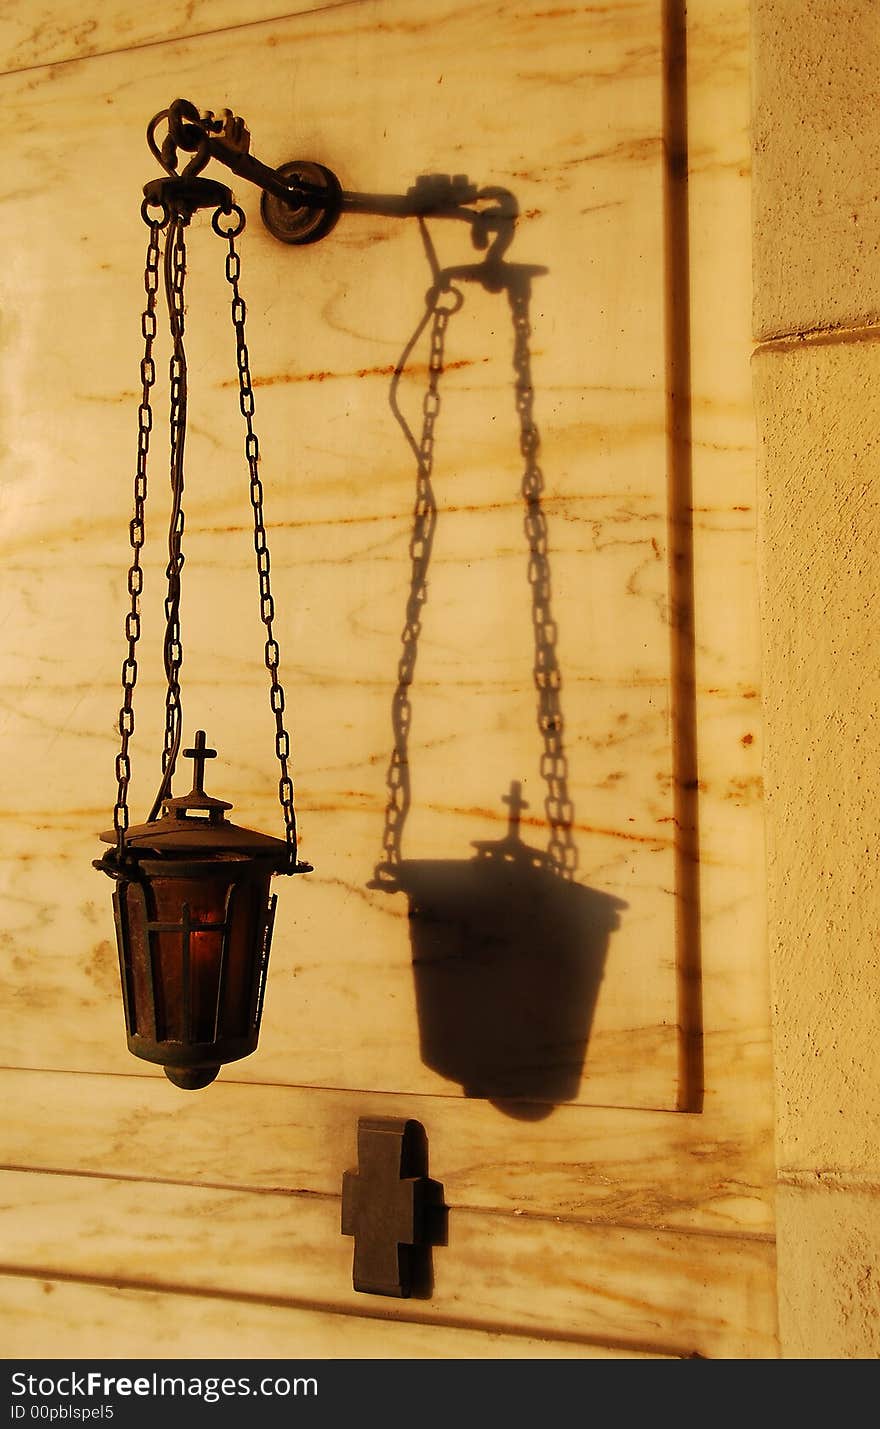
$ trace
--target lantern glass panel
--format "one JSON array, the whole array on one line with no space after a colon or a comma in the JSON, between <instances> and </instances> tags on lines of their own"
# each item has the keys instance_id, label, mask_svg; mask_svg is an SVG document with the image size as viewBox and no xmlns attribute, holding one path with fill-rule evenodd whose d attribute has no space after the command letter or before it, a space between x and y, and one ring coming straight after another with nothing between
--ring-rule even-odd
<instances>
[{"instance_id":1,"label":"lantern glass panel","mask_svg":"<svg viewBox=\"0 0 880 1429\"><path fill-rule=\"evenodd\" d=\"M138 1055L169 1063L177 1060L176 1047L188 1061L188 1050L230 1060L252 1051L256 1043L268 940L270 866L232 857L196 864L143 864L141 878L129 882L120 893L120 957L128 1005L128 1031Z\"/></svg>"}]
</instances>

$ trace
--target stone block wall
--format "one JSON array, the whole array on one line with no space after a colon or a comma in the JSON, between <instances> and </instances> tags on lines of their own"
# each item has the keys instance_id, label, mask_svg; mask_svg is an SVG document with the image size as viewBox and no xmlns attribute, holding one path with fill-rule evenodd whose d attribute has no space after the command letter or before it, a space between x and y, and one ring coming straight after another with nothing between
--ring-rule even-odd
<instances>
[{"instance_id":1,"label":"stone block wall","mask_svg":"<svg viewBox=\"0 0 880 1429\"><path fill-rule=\"evenodd\" d=\"M880 760L877 717L880 695L877 576L880 535L880 206L875 173L880 124L873 84L880 52L880 10L866 0L808 4L803 0L758 0L753 9L755 336L754 378L759 438L760 537L768 832L768 889L775 1034L780 1334L783 1354L798 1357L875 1357L880 1351L880 1082L878 913L880 878L875 829Z\"/></svg>"}]
</instances>

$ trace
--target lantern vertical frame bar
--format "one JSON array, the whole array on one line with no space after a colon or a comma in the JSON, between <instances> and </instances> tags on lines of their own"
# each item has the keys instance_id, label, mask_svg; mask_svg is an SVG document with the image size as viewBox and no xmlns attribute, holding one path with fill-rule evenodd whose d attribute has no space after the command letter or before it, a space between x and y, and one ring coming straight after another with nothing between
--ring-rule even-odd
<instances>
[{"instance_id":1,"label":"lantern vertical frame bar","mask_svg":"<svg viewBox=\"0 0 880 1429\"><path fill-rule=\"evenodd\" d=\"M252 1005L250 1023L255 1032L259 1033L262 1017L269 962L277 901L277 894L270 894L264 927L260 958L259 976L255 984L255 995Z\"/></svg>"},{"instance_id":2,"label":"lantern vertical frame bar","mask_svg":"<svg viewBox=\"0 0 880 1429\"><path fill-rule=\"evenodd\" d=\"M117 882L113 892L113 905L124 1012L128 1038L133 1036L136 1030L134 1021L135 993L130 960L126 960L126 951L131 949L130 932L130 923L128 918L127 897L128 882Z\"/></svg>"}]
</instances>

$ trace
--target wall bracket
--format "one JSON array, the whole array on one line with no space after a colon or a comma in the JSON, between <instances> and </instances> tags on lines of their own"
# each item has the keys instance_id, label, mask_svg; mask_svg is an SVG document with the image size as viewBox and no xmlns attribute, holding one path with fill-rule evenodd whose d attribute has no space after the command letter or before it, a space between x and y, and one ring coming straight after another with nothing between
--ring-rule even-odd
<instances>
[{"instance_id":1,"label":"wall bracket","mask_svg":"<svg viewBox=\"0 0 880 1429\"><path fill-rule=\"evenodd\" d=\"M299 158L273 169L250 153L250 134L243 119L227 111L200 110L188 100L178 99L153 117L147 129L147 144L168 177L150 182L144 190L148 203L177 202L178 191L186 202L202 182L197 177L211 158L262 189L261 215L270 234L288 245L312 244L330 233L342 214L355 213L384 217L451 218L469 223L475 247L484 250L508 244L519 209L515 197L507 190L499 187L479 188L464 175L422 174L404 195L346 192L334 172L323 164ZM167 124L167 132L160 146L157 135L162 124ZM198 195L202 201L191 203L191 208L206 206L210 199ZM182 155L192 155L181 170Z\"/></svg>"}]
</instances>

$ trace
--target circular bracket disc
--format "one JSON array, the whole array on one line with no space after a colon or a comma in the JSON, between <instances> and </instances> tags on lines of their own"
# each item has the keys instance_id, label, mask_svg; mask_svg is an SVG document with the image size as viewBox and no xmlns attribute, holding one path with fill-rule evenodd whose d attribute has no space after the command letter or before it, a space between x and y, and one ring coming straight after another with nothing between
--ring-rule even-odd
<instances>
[{"instance_id":1,"label":"circular bracket disc","mask_svg":"<svg viewBox=\"0 0 880 1429\"><path fill-rule=\"evenodd\" d=\"M261 214L264 224L275 238L287 244L302 245L316 242L330 232L338 220L341 210L341 186L335 174L326 166L310 161L295 161L280 166L275 172L281 180L296 179L319 190L326 200L321 207L297 206L264 191L261 202Z\"/></svg>"}]
</instances>

